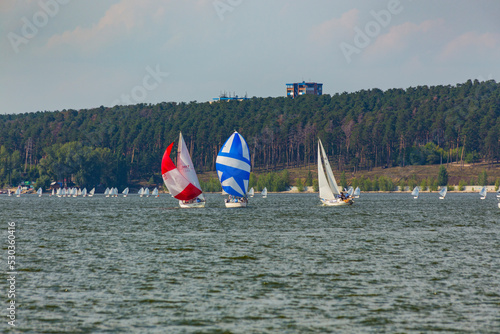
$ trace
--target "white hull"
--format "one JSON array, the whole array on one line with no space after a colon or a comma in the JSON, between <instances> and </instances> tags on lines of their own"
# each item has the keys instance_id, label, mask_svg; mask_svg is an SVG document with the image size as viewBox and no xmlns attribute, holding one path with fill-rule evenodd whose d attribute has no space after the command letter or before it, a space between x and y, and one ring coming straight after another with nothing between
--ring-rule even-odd
<instances>
[{"instance_id":1,"label":"white hull","mask_svg":"<svg viewBox=\"0 0 500 334\"><path fill-rule=\"evenodd\" d=\"M346 206L354 204L352 200L345 200L347 201L341 200L329 200L321 199L322 204L325 206Z\"/></svg>"},{"instance_id":2,"label":"white hull","mask_svg":"<svg viewBox=\"0 0 500 334\"><path fill-rule=\"evenodd\" d=\"M179 204L181 208L204 208L206 202L199 202L187 203L183 203L183 201L179 201Z\"/></svg>"},{"instance_id":3,"label":"white hull","mask_svg":"<svg viewBox=\"0 0 500 334\"><path fill-rule=\"evenodd\" d=\"M247 202L226 202L225 204L226 208L243 208L247 207Z\"/></svg>"}]
</instances>

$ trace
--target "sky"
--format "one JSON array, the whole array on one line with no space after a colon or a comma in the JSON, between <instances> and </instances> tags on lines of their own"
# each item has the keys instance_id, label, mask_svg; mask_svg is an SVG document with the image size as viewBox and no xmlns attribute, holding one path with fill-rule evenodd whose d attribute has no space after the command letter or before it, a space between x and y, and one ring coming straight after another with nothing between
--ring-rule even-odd
<instances>
[{"instance_id":1,"label":"sky","mask_svg":"<svg viewBox=\"0 0 500 334\"><path fill-rule=\"evenodd\" d=\"M323 93L330 95L367 89L407 88L422 85L454 85L471 79L500 81L500 0L271 0L0 0L0 114L79 109L140 103L210 101L222 92L251 97L272 97L285 96L285 83L308 81L323 83Z\"/></svg>"}]
</instances>

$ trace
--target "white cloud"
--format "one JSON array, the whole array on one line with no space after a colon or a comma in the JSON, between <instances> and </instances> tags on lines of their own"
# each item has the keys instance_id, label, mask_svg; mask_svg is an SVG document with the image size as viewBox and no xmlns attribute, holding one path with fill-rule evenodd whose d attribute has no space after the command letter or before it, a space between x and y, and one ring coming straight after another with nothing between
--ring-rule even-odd
<instances>
[{"instance_id":1,"label":"white cloud","mask_svg":"<svg viewBox=\"0 0 500 334\"><path fill-rule=\"evenodd\" d=\"M310 39L315 42L321 45L328 45L335 41L337 41L341 38L347 35L352 35L353 28L355 27L359 19L359 9L354 8L344 13L338 18L333 18L318 25L314 26L311 30Z\"/></svg>"},{"instance_id":2,"label":"white cloud","mask_svg":"<svg viewBox=\"0 0 500 334\"><path fill-rule=\"evenodd\" d=\"M491 33L491 32L480 34L476 32L467 32L454 39L445 46L439 56L439 60L445 61L471 56L485 56L489 58L492 57L498 58L500 55L500 33Z\"/></svg>"},{"instance_id":3,"label":"white cloud","mask_svg":"<svg viewBox=\"0 0 500 334\"><path fill-rule=\"evenodd\" d=\"M112 41L116 38L125 36L135 29L140 28L151 20L158 21L162 19L165 14L165 5L169 4L171 0L144 0L140 1L128 0L124 0L111 6L97 24L87 28L80 26L71 31L67 31L61 34L55 35L50 38L47 44L48 49L62 45L69 45L79 49L87 51L98 48Z\"/></svg>"},{"instance_id":4,"label":"white cloud","mask_svg":"<svg viewBox=\"0 0 500 334\"><path fill-rule=\"evenodd\" d=\"M443 30L444 20L438 19L436 20L430 20L417 24L410 22L406 22L400 25L392 26L386 34L381 34L366 50L364 57L369 58L376 58L394 54L409 50L414 54L421 54L433 49L435 43L441 43L440 41L443 37Z\"/></svg>"}]
</instances>

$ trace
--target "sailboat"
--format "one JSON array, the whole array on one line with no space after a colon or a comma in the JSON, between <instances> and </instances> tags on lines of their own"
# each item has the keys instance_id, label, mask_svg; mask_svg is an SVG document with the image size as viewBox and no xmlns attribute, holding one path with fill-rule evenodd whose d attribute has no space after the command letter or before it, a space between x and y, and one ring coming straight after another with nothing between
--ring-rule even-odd
<instances>
[{"instance_id":1,"label":"sailboat","mask_svg":"<svg viewBox=\"0 0 500 334\"><path fill-rule=\"evenodd\" d=\"M21 193L21 187L19 187L17 188L15 193L16 197L20 197Z\"/></svg>"},{"instance_id":2,"label":"sailboat","mask_svg":"<svg viewBox=\"0 0 500 334\"><path fill-rule=\"evenodd\" d=\"M142 186L138 192L139 196L142 197L143 197L144 193L144 189Z\"/></svg>"},{"instance_id":3,"label":"sailboat","mask_svg":"<svg viewBox=\"0 0 500 334\"><path fill-rule=\"evenodd\" d=\"M93 188L88 194L89 197L93 197L95 192L95 188Z\"/></svg>"},{"instance_id":4,"label":"sailboat","mask_svg":"<svg viewBox=\"0 0 500 334\"><path fill-rule=\"evenodd\" d=\"M118 197L118 188L114 187L113 190L113 197Z\"/></svg>"},{"instance_id":5,"label":"sailboat","mask_svg":"<svg viewBox=\"0 0 500 334\"><path fill-rule=\"evenodd\" d=\"M263 198L267 198L267 189L265 186L261 193L263 197Z\"/></svg>"},{"instance_id":6,"label":"sailboat","mask_svg":"<svg viewBox=\"0 0 500 334\"><path fill-rule=\"evenodd\" d=\"M57 197L62 197L62 188L58 188L58 190L56 192Z\"/></svg>"},{"instance_id":7,"label":"sailboat","mask_svg":"<svg viewBox=\"0 0 500 334\"><path fill-rule=\"evenodd\" d=\"M248 186L251 168L249 147L246 141L236 130L226 141L219 152L216 159L216 170L223 189L229 194L229 198L225 200L225 206L229 208L246 207L248 202L247 197Z\"/></svg>"},{"instance_id":8,"label":"sailboat","mask_svg":"<svg viewBox=\"0 0 500 334\"><path fill-rule=\"evenodd\" d=\"M77 197L78 195L78 190L76 187L72 189L72 195L73 197Z\"/></svg>"},{"instance_id":9,"label":"sailboat","mask_svg":"<svg viewBox=\"0 0 500 334\"><path fill-rule=\"evenodd\" d=\"M417 185L413 190L411 194L414 198L414 199L418 199L419 193L419 188Z\"/></svg>"},{"instance_id":10,"label":"sailboat","mask_svg":"<svg viewBox=\"0 0 500 334\"><path fill-rule=\"evenodd\" d=\"M85 187L82 191L82 197L86 197L87 195L87 190Z\"/></svg>"},{"instance_id":11,"label":"sailboat","mask_svg":"<svg viewBox=\"0 0 500 334\"><path fill-rule=\"evenodd\" d=\"M38 196L41 197L42 196L42 192L43 192L42 188L40 187L37 191Z\"/></svg>"},{"instance_id":12,"label":"sailboat","mask_svg":"<svg viewBox=\"0 0 500 334\"><path fill-rule=\"evenodd\" d=\"M9 188L8 190L8 196L13 196L11 195L11 191Z\"/></svg>"},{"instance_id":13,"label":"sailboat","mask_svg":"<svg viewBox=\"0 0 500 334\"><path fill-rule=\"evenodd\" d=\"M439 198L441 199L445 199L445 197L447 193L447 186L444 186L439 192Z\"/></svg>"},{"instance_id":14,"label":"sailboat","mask_svg":"<svg viewBox=\"0 0 500 334\"><path fill-rule=\"evenodd\" d=\"M147 197L151 196L150 195L149 188L145 188L144 190L144 194L143 195Z\"/></svg>"},{"instance_id":15,"label":"sailboat","mask_svg":"<svg viewBox=\"0 0 500 334\"><path fill-rule=\"evenodd\" d=\"M52 192L50 196L54 196L55 195L55 191L53 187Z\"/></svg>"},{"instance_id":16,"label":"sailboat","mask_svg":"<svg viewBox=\"0 0 500 334\"><path fill-rule=\"evenodd\" d=\"M358 187L357 186L353 193L353 197L355 198L359 198L360 196L360 188Z\"/></svg>"},{"instance_id":17,"label":"sailboat","mask_svg":"<svg viewBox=\"0 0 500 334\"><path fill-rule=\"evenodd\" d=\"M254 197L254 188L252 187L248 192L248 194L250 197Z\"/></svg>"},{"instance_id":18,"label":"sailboat","mask_svg":"<svg viewBox=\"0 0 500 334\"><path fill-rule=\"evenodd\" d=\"M340 198L341 194L339 190L324 148L320 139L319 138L318 145L318 172L319 194L320 199L323 205L330 206L339 206L352 205L353 201L351 197L344 198Z\"/></svg>"},{"instance_id":19,"label":"sailboat","mask_svg":"<svg viewBox=\"0 0 500 334\"><path fill-rule=\"evenodd\" d=\"M123 193L123 197L127 197L127 196L129 192L129 188L127 187L123 190L122 195Z\"/></svg>"},{"instance_id":20,"label":"sailboat","mask_svg":"<svg viewBox=\"0 0 500 334\"><path fill-rule=\"evenodd\" d=\"M173 141L167 148L163 156L161 168L162 177L167 188L172 196L179 200L179 206L182 208L200 208L205 207L206 202L201 189L191 158L181 132L179 138L177 157L177 167L170 158L170 156L174 143Z\"/></svg>"},{"instance_id":21,"label":"sailboat","mask_svg":"<svg viewBox=\"0 0 500 334\"><path fill-rule=\"evenodd\" d=\"M152 192L152 196L155 197L159 197L158 188L157 190L156 186Z\"/></svg>"},{"instance_id":22,"label":"sailboat","mask_svg":"<svg viewBox=\"0 0 500 334\"><path fill-rule=\"evenodd\" d=\"M82 192L81 188L78 188L77 196L78 194L78 196L82 196Z\"/></svg>"},{"instance_id":23,"label":"sailboat","mask_svg":"<svg viewBox=\"0 0 500 334\"><path fill-rule=\"evenodd\" d=\"M481 198L483 201L486 197L487 193L486 186L482 186L484 187L481 189L479 193L481 197Z\"/></svg>"},{"instance_id":24,"label":"sailboat","mask_svg":"<svg viewBox=\"0 0 500 334\"><path fill-rule=\"evenodd\" d=\"M107 187L104 192L105 197L109 197L110 195L110 189Z\"/></svg>"}]
</instances>

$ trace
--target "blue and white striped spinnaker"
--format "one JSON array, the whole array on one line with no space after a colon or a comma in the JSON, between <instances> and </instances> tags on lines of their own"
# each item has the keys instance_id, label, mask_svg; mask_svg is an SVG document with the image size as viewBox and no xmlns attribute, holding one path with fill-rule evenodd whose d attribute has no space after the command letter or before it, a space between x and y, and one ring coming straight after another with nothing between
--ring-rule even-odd
<instances>
[{"instance_id":1,"label":"blue and white striped spinnaker","mask_svg":"<svg viewBox=\"0 0 500 334\"><path fill-rule=\"evenodd\" d=\"M250 154L249 148L247 143L243 137L238 132L234 132L225 143L219 152L216 161L216 168L223 190L230 195L241 197L245 197L247 193L251 169Z\"/></svg>"}]
</instances>

